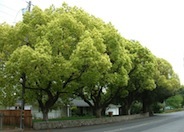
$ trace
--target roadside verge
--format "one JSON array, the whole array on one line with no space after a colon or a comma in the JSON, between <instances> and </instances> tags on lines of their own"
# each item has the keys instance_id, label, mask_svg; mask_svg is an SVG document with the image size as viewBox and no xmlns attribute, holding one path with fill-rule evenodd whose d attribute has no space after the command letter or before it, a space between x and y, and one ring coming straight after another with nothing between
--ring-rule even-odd
<instances>
[{"instance_id":1,"label":"roadside verge","mask_svg":"<svg viewBox=\"0 0 184 132\"><path fill-rule=\"evenodd\" d=\"M88 119L72 120L55 121L39 122L37 122L33 123L33 129L37 130L50 129L66 128L71 127L75 127L86 126L93 125L104 124L108 123L124 121L136 119L142 118L149 117L149 113L146 113L142 114L131 115L121 116L110 117L98 118Z\"/></svg>"}]
</instances>

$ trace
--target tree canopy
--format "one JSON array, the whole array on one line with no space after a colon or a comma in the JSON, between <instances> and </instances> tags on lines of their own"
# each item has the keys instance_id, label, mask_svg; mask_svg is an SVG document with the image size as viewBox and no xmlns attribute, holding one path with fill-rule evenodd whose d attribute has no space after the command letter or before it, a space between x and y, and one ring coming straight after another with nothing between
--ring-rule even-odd
<instances>
[{"instance_id":1,"label":"tree canopy","mask_svg":"<svg viewBox=\"0 0 184 132\"><path fill-rule=\"evenodd\" d=\"M21 94L21 90L24 90L27 98L32 98L33 100L37 100L43 114L43 119L47 121L49 110L53 108L59 98L64 99L77 97L81 97L94 110L94 114L100 118L103 111L120 94L122 103L127 101L130 106L135 100L142 100L144 105L148 97L145 96L147 91L151 92L159 88L166 88L171 91L179 85L179 79L172 69L171 65L167 61L158 59L146 48L136 41L128 40L121 36L111 23L105 23L100 19L95 17L76 7L70 7L66 4L59 8L56 8L52 6L50 8L43 10L35 6L32 11L24 14L23 20L14 26L10 26L6 24L1 24L0 27L1 34L0 35L0 78L1 84L0 88L10 97ZM1 93L1 97L6 96ZM10 93L7 91L13 91Z\"/></svg>"}]
</instances>

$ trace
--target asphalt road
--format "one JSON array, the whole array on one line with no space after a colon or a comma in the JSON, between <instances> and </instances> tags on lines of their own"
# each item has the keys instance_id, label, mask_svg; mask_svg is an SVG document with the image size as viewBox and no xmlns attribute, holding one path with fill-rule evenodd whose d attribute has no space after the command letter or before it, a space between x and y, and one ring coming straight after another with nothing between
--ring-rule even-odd
<instances>
[{"instance_id":1,"label":"asphalt road","mask_svg":"<svg viewBox=\"0 0 184 132\"><path fill-rule=\"evenodd\" d=\"M180 112L165 114L159 114L152 117L141 119L133 120L131 121L114 123L101 125L89 126L73 128L57 129L51 130L37 131L40 132L184 132L184 111Z\"/></svg>"}]
</instances>

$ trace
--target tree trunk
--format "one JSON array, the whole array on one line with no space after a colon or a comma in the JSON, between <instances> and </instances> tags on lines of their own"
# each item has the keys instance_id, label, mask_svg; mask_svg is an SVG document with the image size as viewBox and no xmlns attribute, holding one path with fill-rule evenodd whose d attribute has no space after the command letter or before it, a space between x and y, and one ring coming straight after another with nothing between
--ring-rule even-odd
<instances>
[{"instance_id":1,"label":"tree trunk","mask_svg":"<svg viewBox=\"0 0 184 132\"><path fill-rule=\"evenodd\" d=\"M142 112L145 113L148 111L147 108L146 104L143 102Z\"/></svg>"},{"instance_id":2,"label":"tree trunk","mask_svg":"<svg viewBox=\"0 0 184 132\"><path fill-rule=\"evenodd\" d=\"M43 116L43 120L46 121L48 121L48 114L49 110L47 109L43 109L42 112Z\"/></svg>"},{"instance_id":3,"label":"tree trunk","mask_svg":"<svg viewBox=\"0 0 184 132\"><path fill-rule=\"evenodd\" d=\"M102 108L95 108L94 111L94 113L97 118L101 118L102 112Z\"/></svg>"},{"instance_id":4,"label":"tree trunk","mask_svg":"<svg viewBox=\"0 0 184 132\"><path fill-rule=\"evenodd\" d=\"M149 104L145 98L143 98L142 101L142 106L143 104L142 108L142 112L145 113L149 112Z\"/></svg>"},{"instance_id":5,"label":"tree trunk","mask_svg":"<svg viewBox=\"0 0 184 132\"><path fill-rule=\"evenodd\" d=\"M54 95L50 92L52 91L47 91L46 93L48 97L47 100L43 101L42 98L44 97L40 96L41 97L37 99L38 103L43 115L43 120L46 121L48 120L48 114L49 110L53 107L55 103L58 99L59 97L59 93L58 93ZM40 95L42 95L42 90L41 93Z\"/></svg>"},{"instance_id":6,"label":"tree trunk","mask_svg":"<svg viewBox=\"0 0 184 132\"><path fill-rule=\"evenodd\" d=\"M127 115L131 115L131 108L128 108L127 113Z\"/></svg>"},{"instance_id":7,"label":"tree trunk","mask_svg":"<svg viewBox=\"0 0 184 132\"><path fill-rule=\"evenodd\" d=\"M106 108L103 108L101 114L103 116L105 116L106 113L104 112L106 112Z\"/></svg>"},{"instance_id":8,"label":"tree trunk","mask_svg":"<svg viewBox=\"0 0 184 132\"><path fill-rule=\"evenodd\" d=\"M125 104L121 106L123 106L122 111L123 109L123 115L131 115L131 110L132 104L125 101L124 103Z\"/></svg>"}]
</instances>

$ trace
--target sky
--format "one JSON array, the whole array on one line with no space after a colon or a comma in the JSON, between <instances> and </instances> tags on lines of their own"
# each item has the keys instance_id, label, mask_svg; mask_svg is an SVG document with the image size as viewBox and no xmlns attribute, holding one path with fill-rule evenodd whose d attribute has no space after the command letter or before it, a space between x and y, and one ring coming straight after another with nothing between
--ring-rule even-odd
<instances>
[{"instance_id":1,"label":"sky","mask_svg":"<svg viewBox=\"0 0 184 132\"><path fill-rule=\"evenodd\" d=\"M165 59L172 65L173 69L179 76L181 83L184 84L184 15L183 17L184 10L183 6L184 6L183 0L32 0L32 7L36 5L43 9L47 8L53 4L56 7L60 7L64 1L70 6L75 6L79 7L83 9L90 14L100 18L106 22L111 22L120 33L124 37L128 39L132 39L140 42L143 46L147 48L156 56ZM14 24L22 19L22 9L27 7L28 3L27 4L28 0L0 0L0 23L5 21L10 24Z\"/></svg>"}]
</instances>

